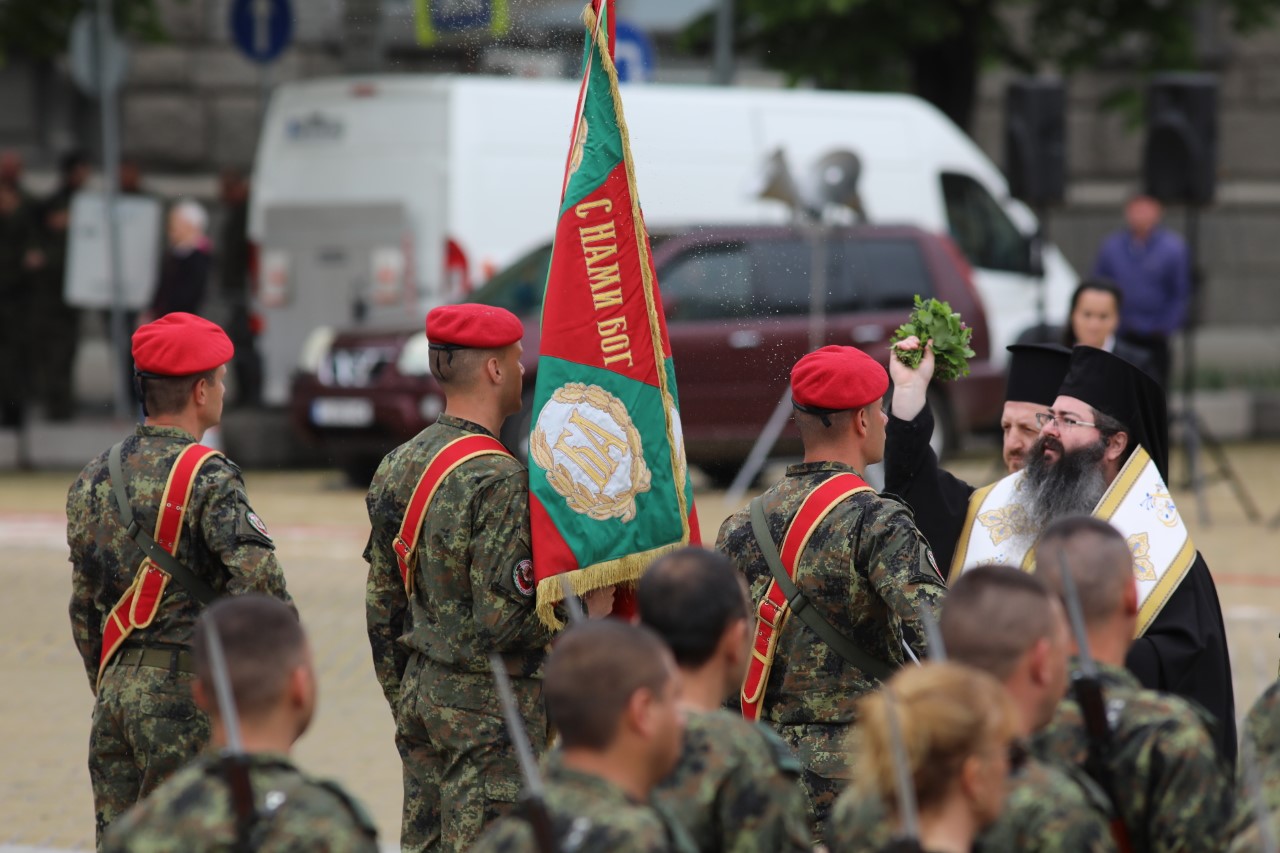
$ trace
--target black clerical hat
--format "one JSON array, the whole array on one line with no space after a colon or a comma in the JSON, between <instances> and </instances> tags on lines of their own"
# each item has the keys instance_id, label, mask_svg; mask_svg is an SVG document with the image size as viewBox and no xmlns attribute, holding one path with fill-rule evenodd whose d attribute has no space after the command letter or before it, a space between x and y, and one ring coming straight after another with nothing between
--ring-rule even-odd
<instances>
[{"instance_id":1,"label":"black clerical hat","mask_svg":"<svg viewBox=\"0 0 1280 853\"><path fill-rule=\"evenodd\" d=\"M1058 393L1058 389L1067 373L1071 352L1068 348L1055 344L1014 344L1006 348L1011 354L1005 400L1017 402L1028 402L1050 407Z\"/></svg>"},{"instance_id":2,"label":"black clerical hat","mask_svg":"<svg viewBox=\"0 0 1280 853\"><path fill-rule=\"evenodd\" d=\"M1136 442L1146 449L1164 478L1168 475L1168 420L1164 390L1148 374L1124 359L1103 350L1078 344L1072 349L1069 370L1059 390L1060 395L1077 398L1125 425L1132 445Z\"/></svg>"}]
</instances>

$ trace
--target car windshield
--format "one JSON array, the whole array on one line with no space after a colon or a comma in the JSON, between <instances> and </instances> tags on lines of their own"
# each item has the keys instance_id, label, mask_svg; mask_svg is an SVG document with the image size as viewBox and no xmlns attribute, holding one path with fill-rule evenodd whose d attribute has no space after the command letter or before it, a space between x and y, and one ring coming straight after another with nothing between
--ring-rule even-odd
<instances>
[{"instance_id":1,"label":"car windshield","mask_svg":"<svg viewBox=\"0 0 1280 853\"><path fill-rule=\"evenodd\" d=\"M543 296L548 275L552 249L549 243L532 251L497 273L473 293L469 301L506 308L519 316L528 316L541 308ZM650 248L656 248L670 235L664 234L650 234Z\"/></svg>"},{"instance_id":2,"label":"car windshield","mask_svg":"<svg viewBox=\"0 0 1280 853\"><path fill-rule=\"evenodd\" d=\"M540 308L551 257L551 245L547 244L536 249L497 273L472 295L471 301L505 308L520 316L525 316Z\"/></svg>"}]
</instances>

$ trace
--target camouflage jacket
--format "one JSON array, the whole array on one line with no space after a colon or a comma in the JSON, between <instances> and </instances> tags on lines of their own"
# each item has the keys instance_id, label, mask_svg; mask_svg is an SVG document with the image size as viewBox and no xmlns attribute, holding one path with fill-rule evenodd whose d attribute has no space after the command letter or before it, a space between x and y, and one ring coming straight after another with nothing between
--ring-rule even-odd
<instances>
[{"instance_id":1,"label":"camouflage jacket","mask_svg":"<svg viewBox=\"0 0 1280 853\"><path fill-rule=\"evenodd\" d=\"M1253 705L1245 719L1238 771L1236 807L1231 829L1231 853L1263 853L1266 849L1263 833L1268 831L1271 841L1280 843L1280 681L1272 684ZM1251 762L1257 773L1258 790L1254 791L1246 775ZM1257 810L1258 797L1267 816L1266 826L1259 826Z\"/></svg>"},{"instance_id":2,"label":"camouflage jacket","mask_svg":"<svg viewBox=\"0 0 1280 853\"><path fill-rule=\"evenodd\" d=\"M376 829L364 808L335 783L312 780L299 771L287 758L278 755L256 754L248 756L251 783L258 816L251 835L251 848L259 853L278 853L282 851L329 851L333 853L377 853ZM182 769L110 826L103 840L103 853L157 853L179 850L189 853L235 850L236 822L229 787L218 756L204 756Z\"/></svg>"},{"instance_id":3,"label":"camouflage jacket","mask_svg":"<svg viewBox=\"0 0 1280 853\"><path fill-rule=\"evenodd\" d=\"M551 632L536 618L529 527L527 470L512 457L486 454L463 463L441 482L425 515L416 550L416 572L412 599L407 598L392 543L398 533L414 488L426 466L447 443L469 434L490 435L482 426L444 414L430 427L389 454L379 466L366 500L372 530L364 555L369 567L366 595L366 620L376 674L389 703L396 708L400 680L410 653L417 652L449 670L488 675L488 653L501 652L513 675L528 676L538 673Z\"/></svg>"},{"instance_id":4,"label":"camouflage jacket","mask_svg":"<svg viewBox=\"0 0 1280 853\"><path fill-rule=\"evenodd\" d=\"M1116 849L1109 830L1106 798L1087 777L1032 759L1016 774L1010 777L1008 793L1000 817L974 841L973 853L1105 853ZM892 841L896 827L881 799L852 786L837 801L827 833L829 849L843 851L881 851Z\"/></svg>"},{"instance_id":5,"label":"camouflage jacket","mask_svg":"<svg viewBox=\"0 0 1280 853\"><path fill-rule=\"evenodd\" d=\"M1108 764L1114 783L1115 805L1129 832L1135 851L1210 851L1222 849L1232 810L1232 790L1229 773L1216 748L1211 733L1212 719L1205 711L1176 696L1143 689L1135 677L1124 669L1100 664L1100 674L1113 738ZM1043 759L1084 768L1089 746L1079 706L1070 696L1063 701L1050 725L1035 737L1032 748Z\"/></svg>"},{"instance_id":6,"label":"camouflage jacket","mask_svg":"<svg viewBox=\"0 0 1280 853\"><path fill-rule=\"evenodd\" d=\"M249 504L239 467L224 457L216 457L204 463L193 485L176 558L220 594L262 593L290 601L271 537ZM72 632L91 684L96 683L104 620L132 583L145 555L121 522L108 471L108 452L90 462L70 487L67 499L67 536L73 568L70 613ZM176 458L195 440L181 428L141 425L122 445L122 470L127 481L126 489L136 521L148 533L154 532L163 493ZM202 606L175 580L170 582L152 625L133 634L129 640L187 644Z\"/></svg>"},{"instance_id":7,"label":"camouflage jacket","mask_svg":"<svg viewBox=\"0 0 1280 853\"><path fill-rule=\"evenodd\" d=\"M544 800L551 819L554 838L559 853L696 853L697 849L678 826L660 808L636 802L618 787L602 779L564 766L558 755L553 753L544 764L546 774ZM471 849L471 853L538 853L530 826L523 816L516 814L496 820Z\"/></svg>"},{"instance_id":8,"label":"camouflage jacket","mask_svg":"<svg viewBox=\"0 0 1280 853\"><path fill-rule=\"evenodd\" d=\"M926 542L915 527L910 512L899 502L867 491L848 498L830 512L810 537L793 580L815 609L838 631L861 646L868 654L896 667L903 663L904 627L913 641L924 636L918 617L919 607L938 609L946 588ZM850 724L855 720L854 701L877 686L876 681L839 656L797 618L790 618L782 629L760 716L776 726L807 724ZM784 480L763 494L765 514L776 544L780 545L800 504L816 487L836 473L853 472L852 467L834 461L791 465ZM772 577L751 527L748 507L724 521L715 546L745 574L755 603L763 598Z\"/></svg>"},{"instance_id":9,"label":"camouflage jacket","mask_svg":"<svg viewBox=\"0 0 1280 853\"><path fill-rule=\"evenodd\" d=\"M802 768L789 749L769 727L747 723L736 712L716 711L688 714L681 760L673 772L654 793L653 799L684 828L702 853L781 853L791 851L808 853L813 846L808 826L808 807L800 776Z\"/></svg>"}]
</instances>

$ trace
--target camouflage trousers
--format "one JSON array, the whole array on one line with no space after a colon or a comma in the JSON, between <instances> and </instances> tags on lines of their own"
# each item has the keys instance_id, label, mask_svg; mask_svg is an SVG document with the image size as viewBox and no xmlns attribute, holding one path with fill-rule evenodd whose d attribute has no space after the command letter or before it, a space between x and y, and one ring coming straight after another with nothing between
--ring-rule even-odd
<instances>
[{"instance_id":1,"label":"camouflage trousers","mask_svg":"<svg viewBox=\"0 0 1280 853\"><path fill-rule=\"evenodd\" d=\"M505 726L492 678L488 675L458 673L440 668L416 654L411 659L402 678L397 713L396 743L403 762L404 799L401 838L402 853L468 850L489 823L508 812L518 800L523 783L514 749ZM533 750L539 755L546 750L547 726L541 699L541 680L512 677L512 684Z\"/></svg>"},{"instance_id":2,"label":"camouflage trousers","mask_svg":"<svg viewBox=\"0 0 1280 853\"><path fill-rule=\"evenodd\" d=\"M794 725L776 725L777 734L788 744L803 767L802 779L808 795L811 827L815 843L823 840L828 821L836 800L854 778L850 762L850 735L853 728L848 724L798 724Z\"/></svg>"},{"instance_id":3,"label":"camouflage trousers","mask_svg":"<svg viewBox=\"0 0 1280 853\"><path fill-rule=\"evenodd\" d=\"M210 741L209 718L195 705L190 688L192 676L160 667L111 665L103 675L93 715L89 749L89 770L94 795L98 844L107 825L200 753Z\"/></svg>"}]
</instances>

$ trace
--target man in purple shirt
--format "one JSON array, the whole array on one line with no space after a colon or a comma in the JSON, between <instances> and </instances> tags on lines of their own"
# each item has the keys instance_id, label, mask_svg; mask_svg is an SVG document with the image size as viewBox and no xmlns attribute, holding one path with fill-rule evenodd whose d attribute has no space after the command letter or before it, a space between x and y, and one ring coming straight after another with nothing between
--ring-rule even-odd
<instances>
[{"instance_id":1,"label":"man in purple shirt","mask_svg":"<svg viewBox=\"0 0 1280 853\"><path fill-rule=\"evenodd\" d=\"M1094 276L1114 281L1123 293L1119 334L1121 338L1148 350L1152 356L1151 374L1167 388L1171 361L1169 338L1186 323L1191 297L1191 271L1186 245L1178 235L1160 226L1162 211L1160 203L1150 196L1138 195L1129 200L1124 211L1128 230L1115 232L1105 240L1099 252L1094 271Z\"/></svg>"}]
</instances>

